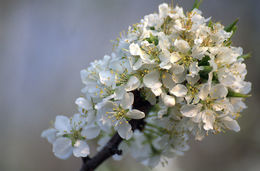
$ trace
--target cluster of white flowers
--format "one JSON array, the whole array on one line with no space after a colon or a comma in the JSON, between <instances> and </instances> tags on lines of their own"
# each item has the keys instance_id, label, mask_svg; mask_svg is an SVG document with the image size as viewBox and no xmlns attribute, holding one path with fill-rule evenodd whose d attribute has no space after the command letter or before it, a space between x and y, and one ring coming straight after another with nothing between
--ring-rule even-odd
<instances>
[{"instance_id":1,"label":"cluster of white flowers","mask_svg":"<svg viewBox=\"0 0 260 171\"><path fill-rule=\"evenodd\" d=\"M84 97L77 98L76 103L79 112L70 118L63 116L57 116L52 128L45 130L42 134L53 146L53 151L56 156L62 159L68 158L72 153L77 157L85 157L91 154L86 140L97 138L100 150L108 141L111 136L116 132L125 140L118 147L123 150L123 155L129 154L145 165L153 167L161 162L165 163L169 157L182 154L189 149L187 142L189 137L194 136L198 141L210 133L215 134L227 130L240 131L237 121L240 112L246 107L243 101L251 89L251 83L244 81L247 71L244 62L242 47L232 47L230 39L236 28L235 23L229 27L225 27L219 23L214 23L209 19L203 17L201 12L196 8L184 14L183 9L177 6L173 8L164 3L159 6L159 13L154 13L146 16L138 23L129 28L126 33L116 40L114 52L109 56L105 55L103 59L92 62L88 68L81 71L81 79L85 86L82 90ZM148 113L132 108L135 100L133 91L138 91L144 99L152 105L152 109ZM146 122L143 131L137 130L133 131L130 123L131 119L142 119ZM123 156L113 155L114 159L119 159Z\"/></svg>"}]
</instances>

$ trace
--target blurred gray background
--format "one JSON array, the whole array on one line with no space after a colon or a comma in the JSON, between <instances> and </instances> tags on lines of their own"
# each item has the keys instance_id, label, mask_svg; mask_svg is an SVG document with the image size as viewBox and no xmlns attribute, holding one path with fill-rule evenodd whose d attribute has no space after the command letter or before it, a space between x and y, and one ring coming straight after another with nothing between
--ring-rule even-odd
<instances>
[{"instance_id":1,"label":"blurred gray background","mask_svg":"<svg viewBox=\"0 0 260 171\"><path fill-rule=\"evenodd\" d=\"M65 171L78 170L81 164L81 160L73 157L65 161L55 158L52 152L51 145L44 139L40 138L41 131L49 127L49 121L54 119L57 114L70 115L77 110L74 102L77 97L81 95L80 90L82 86L79 73L81 69L86 68L91 60L102 58L106 54L110 54L112 47L110 40L114 40L122 30L126 30L128 26L137 22L145 15L157 11L158 5L162 2L171 2L158 0L30 0L0 0L0 112L1 116L0 123L0 171L32 171L61 170ZM260 47L260 21L259 14L260 0L205 0L200 8L207 17L212 16L215 21L220 21L226 25L233 22L239 16L239 28L233 40L235 45L244 47L245 52L253 52L253 57L246 62L248 67L248 78L253 84L252 97L247 101L248 109L243 112L243 116L240 120L241 132L237 133L230 132L215 136L210 136L201 142L191 141L191 150L184 155L171 162L167 168L160 168L156 170L183 171L260 171L260 126L259 121L260 79L259 75L260 69ZM107 161L99 170L101 171L118 170L147 170L128 157L122 162ZM174 0L175 4L182 5L186 11L191 8L194 0Z\"/></svg>"}]
</instances>

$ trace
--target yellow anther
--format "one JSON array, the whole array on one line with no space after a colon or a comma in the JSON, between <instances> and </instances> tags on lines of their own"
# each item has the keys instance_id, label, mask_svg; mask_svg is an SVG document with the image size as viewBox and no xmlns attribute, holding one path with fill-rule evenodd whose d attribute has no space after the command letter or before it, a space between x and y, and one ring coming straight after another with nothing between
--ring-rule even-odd
<instances>
[{"instance_id":1,"label":"yellow anther","mask_svg":"<svg viewBox=\"0 0 260 171\"><path fill-rule=\"evenodd\" d=\"M163 73L162 78L165 79L166 77L165 73L164 75Z\"/></svg>"}]
</instances>

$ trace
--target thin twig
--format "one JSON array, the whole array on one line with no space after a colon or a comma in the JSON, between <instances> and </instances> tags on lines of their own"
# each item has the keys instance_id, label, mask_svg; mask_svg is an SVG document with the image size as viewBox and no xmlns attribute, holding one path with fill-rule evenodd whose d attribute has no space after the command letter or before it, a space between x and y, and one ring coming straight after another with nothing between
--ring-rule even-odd
<instances>
[{"instance_id":1,"label":"thin twig","mask_svg":"<svg viewBox=\"0 0 260 171\"><path fill-rule=\"evenodd\" d=\"M118 133L115 133L108 142L102 149L102 150L98 152L95 156L91 158L89 157L82 158L83 164L80 170L81 171L93 171L101 164L106 160L115 154L121 155L122 153L122 151L118 149L119 144L121 143L123 139L120 137ZM133 91L135 99L133 106L134 109L137 109L144 112L144 113L148 114L149 110L150 110L151 106L149 102L141 98L140 93L139 91ZM136 120L135 121L134 119L129 121L133 131L137 129L141 131L144 129L145 123L144 119Z\"/></svg>"}]
</instances>

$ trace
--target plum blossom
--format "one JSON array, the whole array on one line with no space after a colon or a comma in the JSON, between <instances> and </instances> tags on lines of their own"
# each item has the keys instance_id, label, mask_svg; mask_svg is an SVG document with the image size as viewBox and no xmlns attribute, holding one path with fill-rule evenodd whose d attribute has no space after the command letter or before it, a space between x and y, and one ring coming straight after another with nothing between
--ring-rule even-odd
<instances>
[{"instance_id":1,"label":"plum blossom","mask_svg":"<svg viewBox=\"0 0 260 171\"><path fill-rule=\"evenodd\" d=\"M141 119L145 117L144 113L136 109L132 109L132 105L134 101L134 97L133 93L126 93L121 101L116 103L117 102L108 101L102 108L99 112L103 115L101 119L105 122L109 122L109 124L113 124L121 137L127 140L131 138L133 133L131 126L128 121L130 119Z\"/></svg>"},{"instance_id":2,"label":"plum blossom","mask_svg":"<svg viewBox=\"0 0 260 171\"><path fill-rule=\"evenodd\" d=\"M139 22L131 26L114 41L114 50L110 55L106 55L101 59L91 62L89 66L80 72L81 80L84 86L81 91L83 95L75 100L78 112L71 117L58 115L50 128L43 131L41 136L53 145L53 154L60 159L66 159L72 155L76 157L85 157L90 155L89 141L95 139L98 143L97 152L107 145L112 135L120 136L123 140L117 149L123 150L123 155L115 154L112 159L119 160L129 154L142 164L152 168L160 164L166 164L168 159L185 153L189 148L188 141L192 136L197 140L201 140L210 133L216 134L228 130L239 132L240 128L238 120L243 110L247 108L244 99L250 96L251 83L245 80L247 72L245 61L245 56L242 47L234 47L230 40L236 29L236 22L226 27L219 23L212 22L210 17L204 17L196 4L193 10L186 12L179 6L173 7L163 2L158 8L158 12L147 15ZM141 125L132 125L136 122Z\"/></svg>"}]
</instances>

